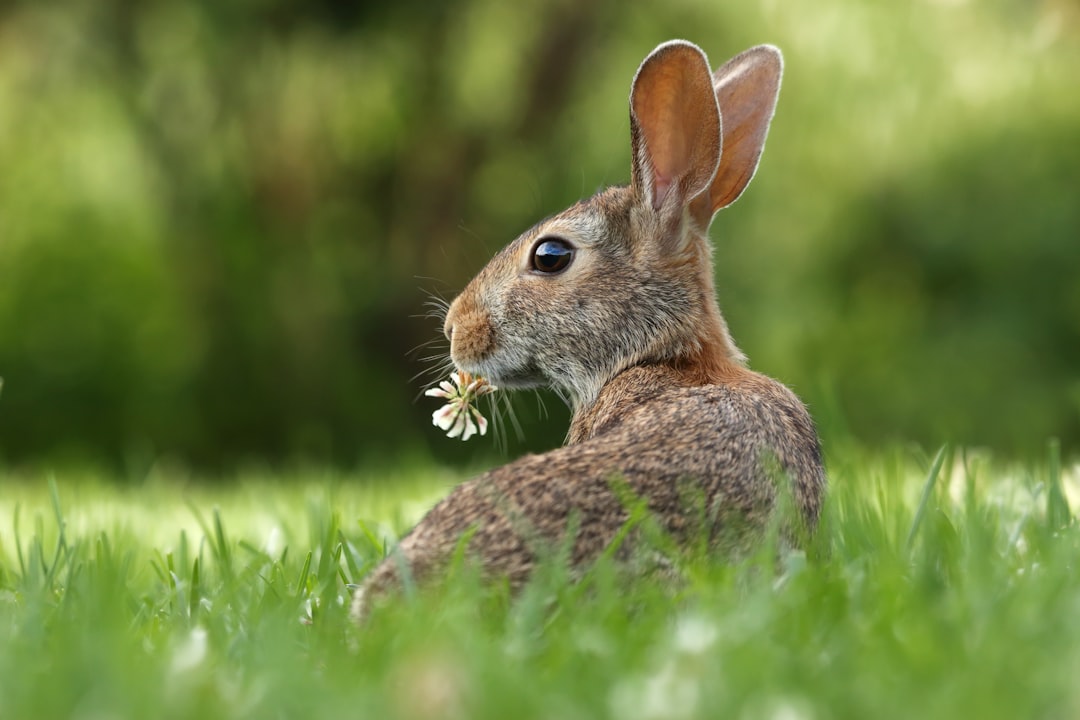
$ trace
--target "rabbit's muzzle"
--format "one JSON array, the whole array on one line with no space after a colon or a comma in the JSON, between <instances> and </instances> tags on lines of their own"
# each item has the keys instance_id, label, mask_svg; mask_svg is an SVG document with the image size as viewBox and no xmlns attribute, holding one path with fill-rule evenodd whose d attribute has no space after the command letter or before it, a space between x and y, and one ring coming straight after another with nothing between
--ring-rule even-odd
<instances>
[{"instance_id":1,"label":"rabbit's muzzle","mask_svg":"<svg viewBox=\"0 0 1080 720\"><path fill-rule=\"evenodd\" d=\"M451 343L450 356L457 367L467 369L486 358L495 348L495 337L494 326L488 313L479 307L471 293L464 293L454 300L448 311L444 325L444 333Z\"/></svg>"}]
</instances>

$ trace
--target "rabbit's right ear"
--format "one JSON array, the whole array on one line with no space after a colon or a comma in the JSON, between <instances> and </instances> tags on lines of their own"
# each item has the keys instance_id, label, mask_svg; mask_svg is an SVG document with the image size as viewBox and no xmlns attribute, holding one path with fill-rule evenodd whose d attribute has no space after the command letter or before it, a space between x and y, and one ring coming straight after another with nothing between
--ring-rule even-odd
<instances>
[{"instance_id":1,"label":"rabbit's right ear","mask_svg":"<svg viewBox=\"0 0 1080 720\"><path fill-rule=\"evenodd\" d=\"M694 215L706 225L716 212L737 200L754 176L764 145L777 102L783 67L782 55L778 48L770 45L761 45L749 49L736 56L717 69L713 76L715 91L723 120L722 157L710 189L695 200L692 209Z\"/></svg>"},{"instance_id":2,"label":"rabbit's right ear","mask_svg":"<svg viewBox=\"0 0 1080 720\"><path fill-rule=\"evenodd\" d=\"M693 198L708 190L720 160L720 113L706 56L696 45L683 41L671 41L656 48L642 63L633 81L630 102L631 137L633 157L632 188L643 203L657 213L663 227L673 228Z\"/></svg>"}]
</instances>

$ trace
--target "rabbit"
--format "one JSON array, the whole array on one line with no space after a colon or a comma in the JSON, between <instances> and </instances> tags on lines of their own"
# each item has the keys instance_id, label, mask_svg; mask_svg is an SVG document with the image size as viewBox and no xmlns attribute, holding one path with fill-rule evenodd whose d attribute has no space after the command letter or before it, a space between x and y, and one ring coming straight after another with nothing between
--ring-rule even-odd
<instances>
[{"instance_id":1,"label":"rabbit","mask_svg":"<svg viewBox=\"0 0 1080 720\"><path fill-rule=\"evenodd\" d=\"M687 482L703 501L712 525L710 551L735 554L762 536L782 495L790 499L795 522L808 532L816 526L827 484L819 440L809 412L789 388L748 368L717 306L708 229L715 212L737 200L755 173L777 101L783 57L774 46L756 46L736 56L712 74L704 51L688 41L662 43L645 58L633 79L630 100L632 165L630 186L609 187L536 225L499 252L449 305L444 326L454 366L503 388L550 386L569 398L573 413L565 445L546 453L525 456L457 486L400 541L399 547L371 571L353 596L352 617L363 622L376 599L390 597L405 581L423 583L436 576L463 541L467 557L478 562L485 576L506 578L512 591L523 587L546 545L564 544L572 569L584 569L612 543L631 516L620 486L644 502L668 537L687 542L695 528L695 514L687 507Z\"/></svg>"}]
</instances>

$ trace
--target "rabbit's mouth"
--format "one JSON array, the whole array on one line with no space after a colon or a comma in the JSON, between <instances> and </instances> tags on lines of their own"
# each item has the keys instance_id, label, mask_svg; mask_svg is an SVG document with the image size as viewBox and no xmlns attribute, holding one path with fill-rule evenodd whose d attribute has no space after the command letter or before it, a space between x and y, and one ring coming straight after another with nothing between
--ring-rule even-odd
<instances>
[{"instance_id":1,"label":"rabbit's mouth","mask_svg":"<svg viewBox=\"0 0 1080 720\"><path fill-rule=\"evenodd\" d=\"M519 365L510 365L506 363L488 359L470 363L454 363L458 369L487 379L490 383L502 389L530 389L549 385L550 380L533 361L527 361Z\"/></svg>"}]
</instances>

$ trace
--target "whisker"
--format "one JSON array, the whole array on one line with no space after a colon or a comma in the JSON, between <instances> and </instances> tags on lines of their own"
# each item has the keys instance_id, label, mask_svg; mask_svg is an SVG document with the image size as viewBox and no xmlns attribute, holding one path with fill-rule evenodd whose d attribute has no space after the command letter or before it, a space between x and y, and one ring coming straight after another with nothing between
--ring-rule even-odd
<instances>
[{"instance_id":1,"label":"whisker","mask_svg":"<svg viewBox=\"0 0 1080 720\"><path fill-rule=\"evenodd\" d=\"M446 378L448 374L446 370L440 366L425 369L420 371L410 378L408 382L413 383L423 378L430 378L423 381L420 391L422 392L437 385L441 380Z\"/></svg>"},{"instance_id":2,"label":"whisker","mask_svg":"<svg viewBox=\"0 0 1080 720\"><path fill-rule=\"evenodd\" d=\"M494 394L485 398L487 409L491 419L492 439L497 451L503 454L507 453L507 447L504 419L499 407L500 403L499 400Z\"/></svg>"},{"instance_id":3,"label":"whisker","mask_svg":"<svg viewBox=\"0 0 1080 720\"><path fill-rule=\"evenodd\" d=\"M420 280L424 281L437 283L446 284L446 281L440 278L429 276L414 275L413 278L415 280Z\"/></svg>"},{"instance_id":4,"label":"whisker","mask_svg":"<svg viewBox=\"0 0 1080 720\"><path fill-rule=\"evenodd\" d=\"M440 328L445 321L451 303L436 292L421 287L417 289L426 296L421 306L426 309L423 313L410 316L414 318L433 320L437 322Z\"/></svg>"},{"instance_id":5,"label":"whisker","mask_svg":"<svg viewBox=\"0 0 1080 720\"><path fill-rule=\"evenodd\" d=\"M452 362L446 356L441 355L431 358L438 361L438 362L420 371L409 380L412 382L424 377L430 377L430 380L425 381L425 386L422 390L433 387L443 380L447 379L454 369Z\"/></svg>"},{"instance_id":6,"label":"whisker","mask_svg":"<svg viewBox=\"0 0 1080 720\"><path fill-rule=\"evenodd\" d=\"M438 351L433 353L416 357L417 362L421 362L431 367L440 367L452 365L447 352L443 351ZM418 353L421 348L417 348Z\"/></svg>"},{"instance_id":7,"label":"whisker","mask_svg":"<svg viewBox=\"0 0 1080 720\"><path fill-rule=\"evenodd\" d=\"M422 317L435 320L445 320L446 314L449 310L449 306L437 306L433 304L428 304L429 309L422 315L415 316L417 317Z\"/></svg>"},{"instance_id":8,"label":"whisker","mask_svg":"<svg viewBox=\"0 0 1080 720\"><path fill-rule=\"evenodd\" d=\"M516 410L512 402L509 393L502 398L505 411L510 420L512 428L514 429L516 439L520 442L524 440L524 432L516 413Z\"/></svg>"},{"instance_id":9,"label":"whisker","mask_svg":"<svg viewBox=\"0 0 1080 720\"><path fill-rule=\"evenodd\" d=\"M573 406L572 399L567 391L561 388L556 387L552 387L552 389L556 395L565 404L568 409L572 410Z\"/></svg>"},{"instance_id":10,"label":"whisker","mask_svg":"<svg viewBox=\"0 0 1080 720\"><path fill-rule=\"evenodd\" d=\"M428 292L427 295L428 296L424 303L424 306L428 307L448 309L451 303L441 296Z\"/></svg>"},{"instance_id":11,"label":"whisker","mask_svg":"<svg viewBox=\"0 0 1080 720\"><path fill-rule=\"evenodd\" d=\"M451 303L441 296L428 291L423 291L427 294L427 298L424 303L424 307L428 307L434 309L440 309L444 311L448 310Z\"/></svg>"},{"instance_id":12,"label":"whisker","mask_svg":"<svg viewBox=\"0 0 1080 720\"><path fill-rule=\"evenodd\" d=\"M539 389L535 389L533 393L537 403L538 413L542 419L548 419L549 415L544 398Z\"/></svg>"},{"instance_id":13,"label":"whisker","mask_svg":"<svg viewBox=\"0 0 1080 720\"><path fill-rule=\"evenodd\" d=\"M440 329L432 338L413 347L406 355L427 366L410 378L410 383L423 379L418 398L428 389L435 386L447 377L454 367L449 358L449 344L441 331L450 303L437 292L422 287L418 288L426 297L423 306L428 309L422 314L415 315L411 317L436 321ZM422 280L442 282L435 278L421 277Z\"/></svg>"},{"instance_id":14,"label":"whisker","mask_svg":"<svg viewBox=\"0 0 1080 720\"><path fill-rule=\"evenodd\" d=\"M446 343L446 341L442 338L436 337L420 343L409 350L406 354L410 356L421 350Z\"/></svg>"},{"instance_id":15,"label":"whisker","mask_svg":"<svg viewBox=\"0 0 1080 720\"><path fill-rule=\"evenodd\" d=\"M423 371L408 382L414 382L422 376L431 376L431 379L423 381L413 397L413 402L417 403L424 394L449 377L454 368L431 368L433 369Z\"/></svg>"},{"instance_id":16,"label":"whisker","mask_svg":"<svg viewBox=\"0 0 1080 720\"><path fill-rule=\"evenodd\" d=\"M432 359L449 356L449 349L445 340L436 339L425 342L421 342L417 347L408 352L414 355L422 351L435 351L435 354L422 357L423 361L432 361Z\"/></svg>"}]
</instances>

